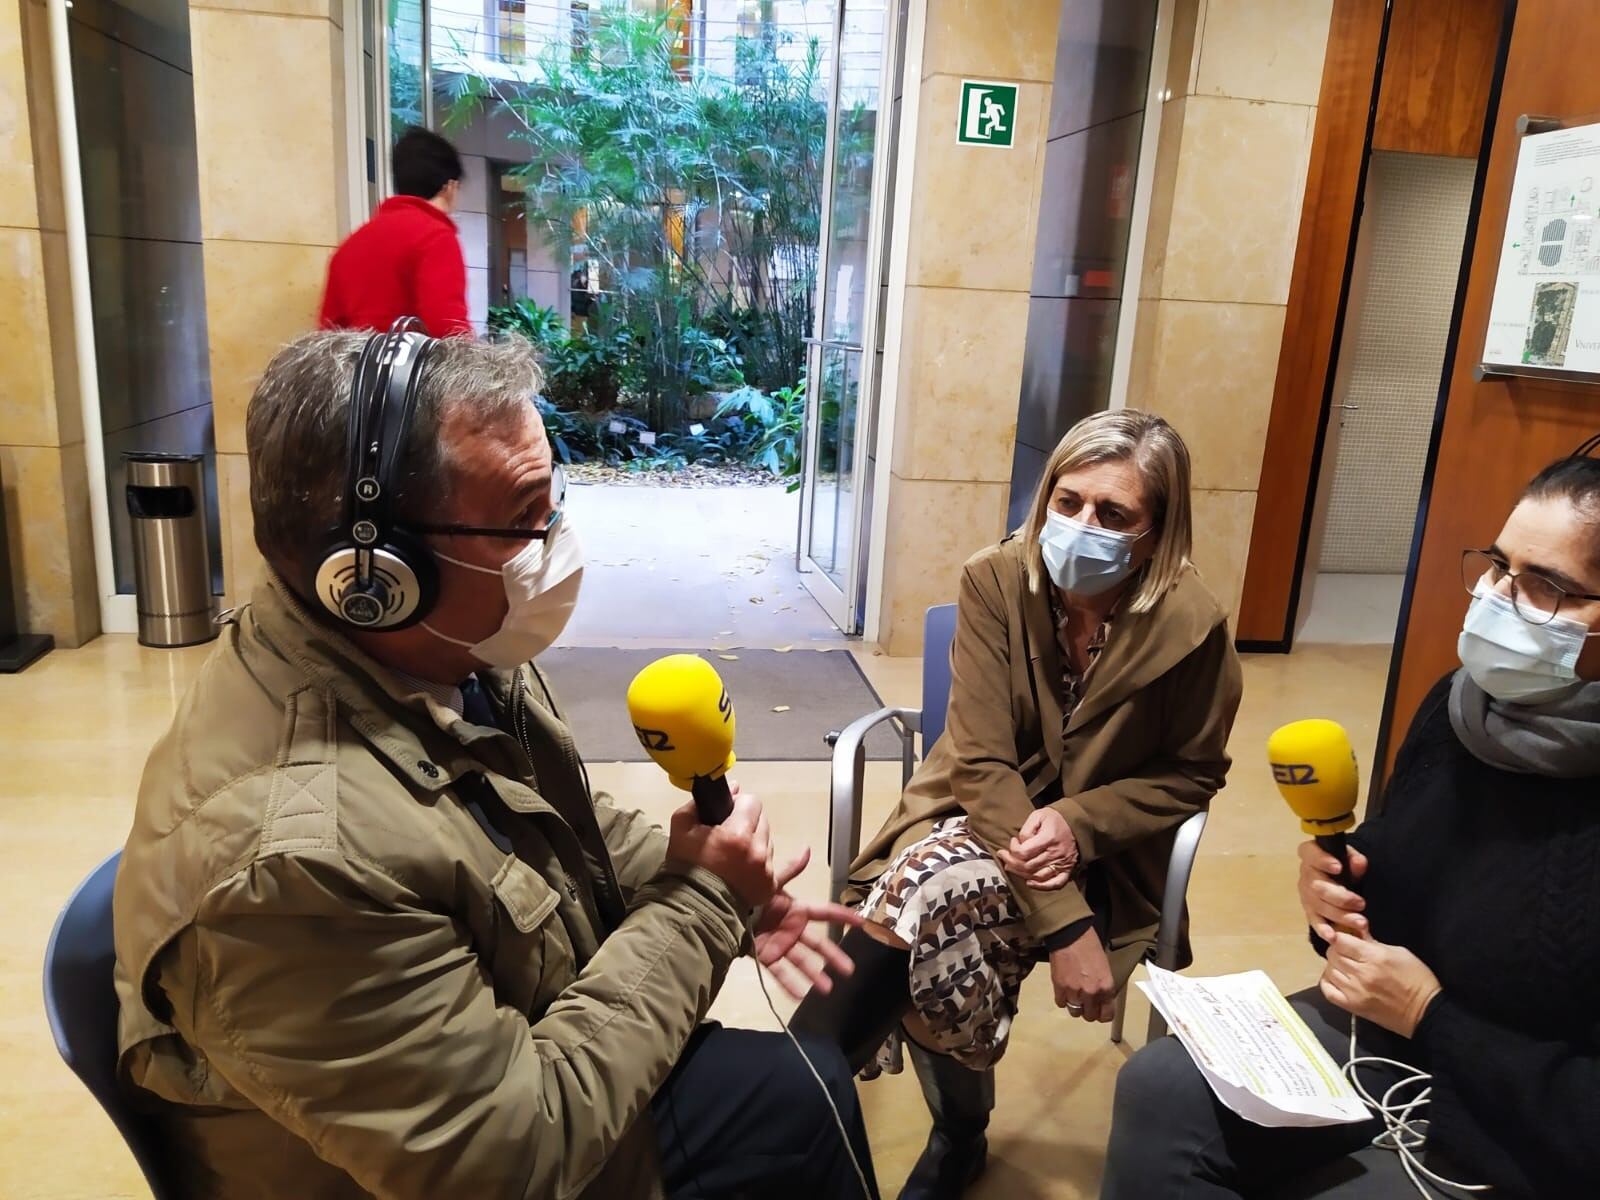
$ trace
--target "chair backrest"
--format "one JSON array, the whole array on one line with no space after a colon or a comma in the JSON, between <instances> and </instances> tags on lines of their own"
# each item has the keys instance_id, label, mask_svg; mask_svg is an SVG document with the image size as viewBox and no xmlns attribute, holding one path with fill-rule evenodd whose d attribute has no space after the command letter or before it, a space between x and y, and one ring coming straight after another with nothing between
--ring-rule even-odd
<instances>
[{"instance_id":1,"label":"chair backrest","mask_svg":"<svg viewBox=\"0 0 1600 1200\"><path fill-rule=\"evenodd\" d=\"M924 760L944 731L951 684L950 656L956 627L957 606L953 604L929 607L925 615L921 722L922 754Z\"/></svg>"},{"instance_id":2,"label":"chair backrest","mask_svg":"<svg viewBox=\"0 0 1600 1200\"><path fill-rule=\"evenodd\" d=\"M177 1194L166 1182L159 1134L153 1122L132 1107L119 1088L116 1073L118 1005L113 979L114 960L112 894L121 851L108 857L79 884L60 913L49 940L44 963L44 997L47 1016L58 1052L107 1112L132 1151L157 1200Z\"/></svg>"}]
</instances>

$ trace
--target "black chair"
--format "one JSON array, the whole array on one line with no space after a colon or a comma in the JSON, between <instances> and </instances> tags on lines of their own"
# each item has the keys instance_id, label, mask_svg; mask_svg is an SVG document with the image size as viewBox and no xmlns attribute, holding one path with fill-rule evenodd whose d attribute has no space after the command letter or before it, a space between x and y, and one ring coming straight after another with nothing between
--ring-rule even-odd
<instances>
[{"instance_id":1,"label":"black chair","mask_svg":"<svg viewBox=\"0 0 1600 1200\"><path fill-rule=\"evenodd\" d=\"M48 1020L59 1054L104 1108L130 1148L156 1200L174 1200L180 1194L170 1178L159 1133L153 1121L133 1108L119 1087L116 1073L118 1004L113 982L112 894L121 851L104 860L76 888L57 919L47 947L44 964L44 998Z\"/></svg>"}]
</instances>

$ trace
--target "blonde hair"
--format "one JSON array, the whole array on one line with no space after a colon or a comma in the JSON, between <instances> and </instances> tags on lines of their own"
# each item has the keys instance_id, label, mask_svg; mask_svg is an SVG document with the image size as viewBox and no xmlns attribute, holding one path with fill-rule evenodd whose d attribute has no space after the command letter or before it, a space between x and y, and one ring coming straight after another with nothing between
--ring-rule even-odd
<instances>
[{"instance_id":1,"label":"blonde hair","mask_svg":"<svg viewBox=\"0 0 1600 1200\"><path fill-rule=\"evenodd\" d=\"M1127 612L1149 612L1176 583L1190 559L1192 540L1189 452L1174 428L1162 418L1135 409L1101 411L1080 421L1067 432L1049 458L1020 535L1025 539L1030 590L1040 592L1048 578L1039 542L1055 485L1066 472L1105 462L1130 462L1137 471L1151 507L1156 550L1144 567L1129 600Z\"/></svg>"}]
</instances>

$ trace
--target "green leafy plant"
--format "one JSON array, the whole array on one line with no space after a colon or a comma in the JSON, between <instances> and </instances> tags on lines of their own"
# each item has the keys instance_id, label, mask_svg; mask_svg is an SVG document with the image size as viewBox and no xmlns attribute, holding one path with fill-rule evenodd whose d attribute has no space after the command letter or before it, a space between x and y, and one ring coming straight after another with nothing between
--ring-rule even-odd
<instances>
[{"instance_id":1,"label":"green leafy plant","mask_svg":"<svg viewBox=\"0 0 1600 1200\"><path fill-rule=\"evenodd\" d=\"M685 326L680 333L687 365L688 390L690 395L701 395L725 389L742 387L745 383L740 357L727 340L694 326Z\"/></svg>"},{"instance_id":2,"label":"green leafy plant","mask_svg":"<svg viewBox=\"0 0 1600 1200\"><path fill-rule=\"evenodd\" d=\"M652 457L653 449L640 442L638 434L650 431L645 422L634 416L617 412L598 414L590 418L595 432L595 441L598 456L612 465L626 464L634 460Z\"/></svg>"},{"instance_id":3,"label":"green leafy plant","mask_svg":"<svg viewBox=\"0 0 1600 1200\"><path fill-rule=\"evenodd\" d=\"M491 110L508 115L529 149L522 172L525 212L553 246L585 265L601 291L582 325L571 330L555 311L524 301L491 311L491 325L529 337L538 347L545 369L544 410L563 461L598 461L639 470L695 463L752 462L797 486L804 446L806 337L812 334L827 122L820 45L812 38L799 47L769 26L738 44L733 78L719 78L683 63L679 19L619 0L607 0L592 11L583 52L553 41L518 82L463 73L442 76L447 126L458 127ZM835 169L847 176L870 170L874 114L859 105L841 115ZM823 418L832 431L818 444L836 457L842 391L834 369L822 385ZM847 236L865 219L855 188L846 187L834 204L833 224ZM708 397L718 398L711 415L693 422Z\"/></svg>"},{"instance_id":4,"label":"green leafy plant","mask_svg":"<svg viewBox=\"0 0 1600 1200\"><path fill-rule=\"evenodd\" d=\"M737 421L746 440L740 456L744 460L763 467L780 477L790 480L790 491L798 488L804 436L805 387L803 383L779 389L769 396L753 388L743 388L726 396L720 405L714 419Z\"/></svg>"},{"instance_id":5,"label":"green leafy plant","mask_svg":"<svg viewBox=\"0 0 1600 1200\"><path fill-rule=\"evenodd\" d=\"M491 333L511 333L524 337L542 352L548 351L553 344L566 341L570 335L567 322L557 309L521 297L507 306L491 306L488 311L487 324Z\"/></svg>"},{"instance_id":6,"label":"green leafy plant","mask_svg":"<svg viewBox=\"0 0 1600 1200\"><path fill-rule=\"evenodd\" d=\"M632 335L626 330L607 331L604 322L593 322L584 329L571 330L559 311L522 298L511 305L490 308L487 322L492 333L508 333L527 338L537 350L544 370L543 396L559 409L593 412L614 408L619 402L624 380L628 375Z\"/></svg>"},{"instance_id":7,"label":"green leafy plant","mask_svg":"<svg viewBox=\"0 0 1600 1200\"><path fill-rule=\"evenodd\" d=\"M790 491L797 487L803 443L804 387L782 389L770 396L747 386L726 395L711 418L680 430L656 433L653 444L646 444L639 435L651 432L644 421L623 411L583 413L564 410L543 397L536 400L556 454L563 463L599 462L632 470L675 469L691 463L727 464L744 463L759 466L790 482Z\"/></svg>"},{"instance_id":8,"label":"green leafy plant","mask_svg":"<svg viewBox=\"0 0 1600 1200\"><path fill-rule=\"evenodd\" d=\"M539 397L536 403L557 458L564 464L580 463L593 461L615 466L653 457L658 452L640 441L639 434L649 431L647 425L635 416L621 412L591 414L568 411L553 404L545 397Z\"/></svg>"},{"instance_id":9,"label":"green leafy plant","mask_svg":"<svg viewBox=\"0 0 1600 1200\"><path fill-rule=\"evenodd\" d=\"M592 424L581 416L558 408L540 396L535 402L557 458L564 464L587 461L596 449Z\"/></svg>"},{"instance_id":10,"label":"green leafy plant","mask_svg":"<svg viewBox=\"0 0 1600 1200\"><path fill-rule=\"evenodd\" d=\"M386 11L386 34L389 67L388 96L391 136L397 140L408 128L423 125L422 80L421 63L423 50L420 34L424 10L419 0L388 0Z\"/></svg>"},{"instance_id":11,"label":"green leafy plant","mask_svg":"<svg viewBox=\"0 0 1600 1200\"><path fill-rule=\"evenodd\" d=\"M623 0L608 0L591 14L584 54L558 41L547 47L524 84L465 73L448 81L447 125L459 126L490 109L509 114L530 152L523 174L525 210L553 245L594 266L601 283L603 316L588 323L603 344L626 348L626 357L608 362L623 398L656 430L679 432L699 397L752 383L774 393L799 379L812 325L827 113L821 94L821 50L813 38L798 57L780 52L784 40L769 34L740 41L734 80L686 70L680 56L681 22L669 13L636 11ZM551 339L547 352L553 389L565 366L561 343Z\"/></svg>"}]
</instances>

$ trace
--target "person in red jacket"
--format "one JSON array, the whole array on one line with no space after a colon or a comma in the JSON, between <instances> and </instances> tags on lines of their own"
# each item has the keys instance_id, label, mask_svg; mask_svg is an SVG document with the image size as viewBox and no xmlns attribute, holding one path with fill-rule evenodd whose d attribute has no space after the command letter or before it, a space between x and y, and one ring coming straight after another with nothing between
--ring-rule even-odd
<instances>
[{"instance_id":1,"label":"person in red jacket","mask_svg":"<svg viewBox=\"0 0 1600 1200\"><path fill-rule=\"evenodd\" d=\"M372 218L344 241L331 258L319 322L322 328L386 330L398 316L418 316L432 336L470 334L464 261L453 218L463 172L462 161L450 141L429 131L413 128L400 137L393 150L394 196L384 201Z\"/></svg>"}]
</instances>

